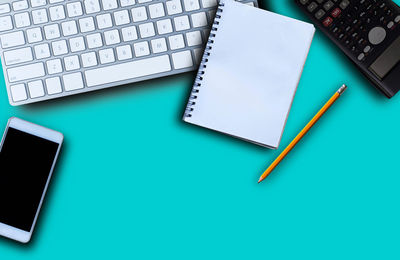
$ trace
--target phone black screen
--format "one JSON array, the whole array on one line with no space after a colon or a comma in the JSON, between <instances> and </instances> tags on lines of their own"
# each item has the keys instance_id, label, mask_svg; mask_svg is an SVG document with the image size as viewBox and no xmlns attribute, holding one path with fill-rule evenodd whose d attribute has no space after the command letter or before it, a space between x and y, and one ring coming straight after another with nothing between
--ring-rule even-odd
<instances>
[{"instance_id":1,"label":"phone black screen","mask_svg":"<svg viewBox=\"0 0 400 260\"><path fill-rule=\"evenodd\" d=\"M15 129L10 127L7 132L3 145L0 152L0 222L28 232L31 230L40 201L58 149L59 144L27 133Z\"/></svg>"}]
</instances>

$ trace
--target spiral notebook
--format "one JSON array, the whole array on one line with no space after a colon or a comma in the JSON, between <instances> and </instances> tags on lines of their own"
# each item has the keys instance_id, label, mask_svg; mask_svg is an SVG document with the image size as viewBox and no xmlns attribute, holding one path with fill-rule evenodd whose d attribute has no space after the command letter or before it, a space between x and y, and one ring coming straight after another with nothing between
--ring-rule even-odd
<instances>
[{"instance_id":1,"label":"spiral notebook","mask_svg":"<svg viewBox=\"0 0 400 260\"><path fill-rule=\"evenodd\" d=\"M279 144L288 115L310 47L315 30L313 25L286 17L230 0L220 0L216 15L205 52L185 111L183 120L187 122L217 131L267 147L277 149Z\"/></svg>"}]
</instances>

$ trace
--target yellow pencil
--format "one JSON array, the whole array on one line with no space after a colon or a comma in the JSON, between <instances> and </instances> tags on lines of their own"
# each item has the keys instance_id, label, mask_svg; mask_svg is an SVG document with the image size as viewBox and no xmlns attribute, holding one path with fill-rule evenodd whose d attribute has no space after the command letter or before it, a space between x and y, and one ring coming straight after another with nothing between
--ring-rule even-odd
<instances>
[{"instance_id":1,"label":"yellow pencil","mask_svg":"<svg viewBox=\"0 0 400 260\"><path fill-rule=\"evenodd\" d=\"M265 179L276 167L286 156L295 146L306 134L322 116L333 104L344 92L347 88L347 86L343 85L329 100L313 118L303 129L295 138L285 149L269 167L261 176L258 182L259 183Z\"/></svg>"}]
</instances>

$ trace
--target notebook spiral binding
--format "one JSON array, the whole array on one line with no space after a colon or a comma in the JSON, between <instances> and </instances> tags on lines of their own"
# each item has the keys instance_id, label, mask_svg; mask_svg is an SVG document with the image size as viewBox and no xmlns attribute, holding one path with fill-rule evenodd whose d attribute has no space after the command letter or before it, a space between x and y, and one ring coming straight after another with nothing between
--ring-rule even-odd
<instances>
[{"instance_id":1,"label":"notebook spiral binding","mask_svg":"<svg viewBox=\"0 0 400 260\"><path fill-rule=\"evenodd\" d=\"M214 43L214 39L219 26L221 17L223 12L223 8L225 4L221 1L220 1L217 8L215 17L206 46L204 52L195 80L193 88L191 92L190 97L183 117L192 117L192 113L196 104L196 100L200 91L202 84L203 77L206 71L208 59L211 55L211 51Z\"/></svg>"}]
</instances>

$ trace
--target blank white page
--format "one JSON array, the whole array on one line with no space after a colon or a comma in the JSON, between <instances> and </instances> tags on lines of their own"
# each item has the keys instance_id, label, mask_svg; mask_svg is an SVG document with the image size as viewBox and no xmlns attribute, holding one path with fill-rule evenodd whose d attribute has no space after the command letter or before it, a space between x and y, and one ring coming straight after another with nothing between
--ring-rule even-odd
<instances>
[{"instance_id":1,"label":"blank white page","mask_svg":"<svg viewBox=\"0 0 400 260\"><path fill-rule=\"evenodd\" d=\"M312 40L315 30L313 25L279 15L230 0L225 0L224 4L216 34L208 60L202 82L190 117L185 117L184 121L225 133L271 148L278 148L283 131Z\"/></svg>"}]
</instances>

